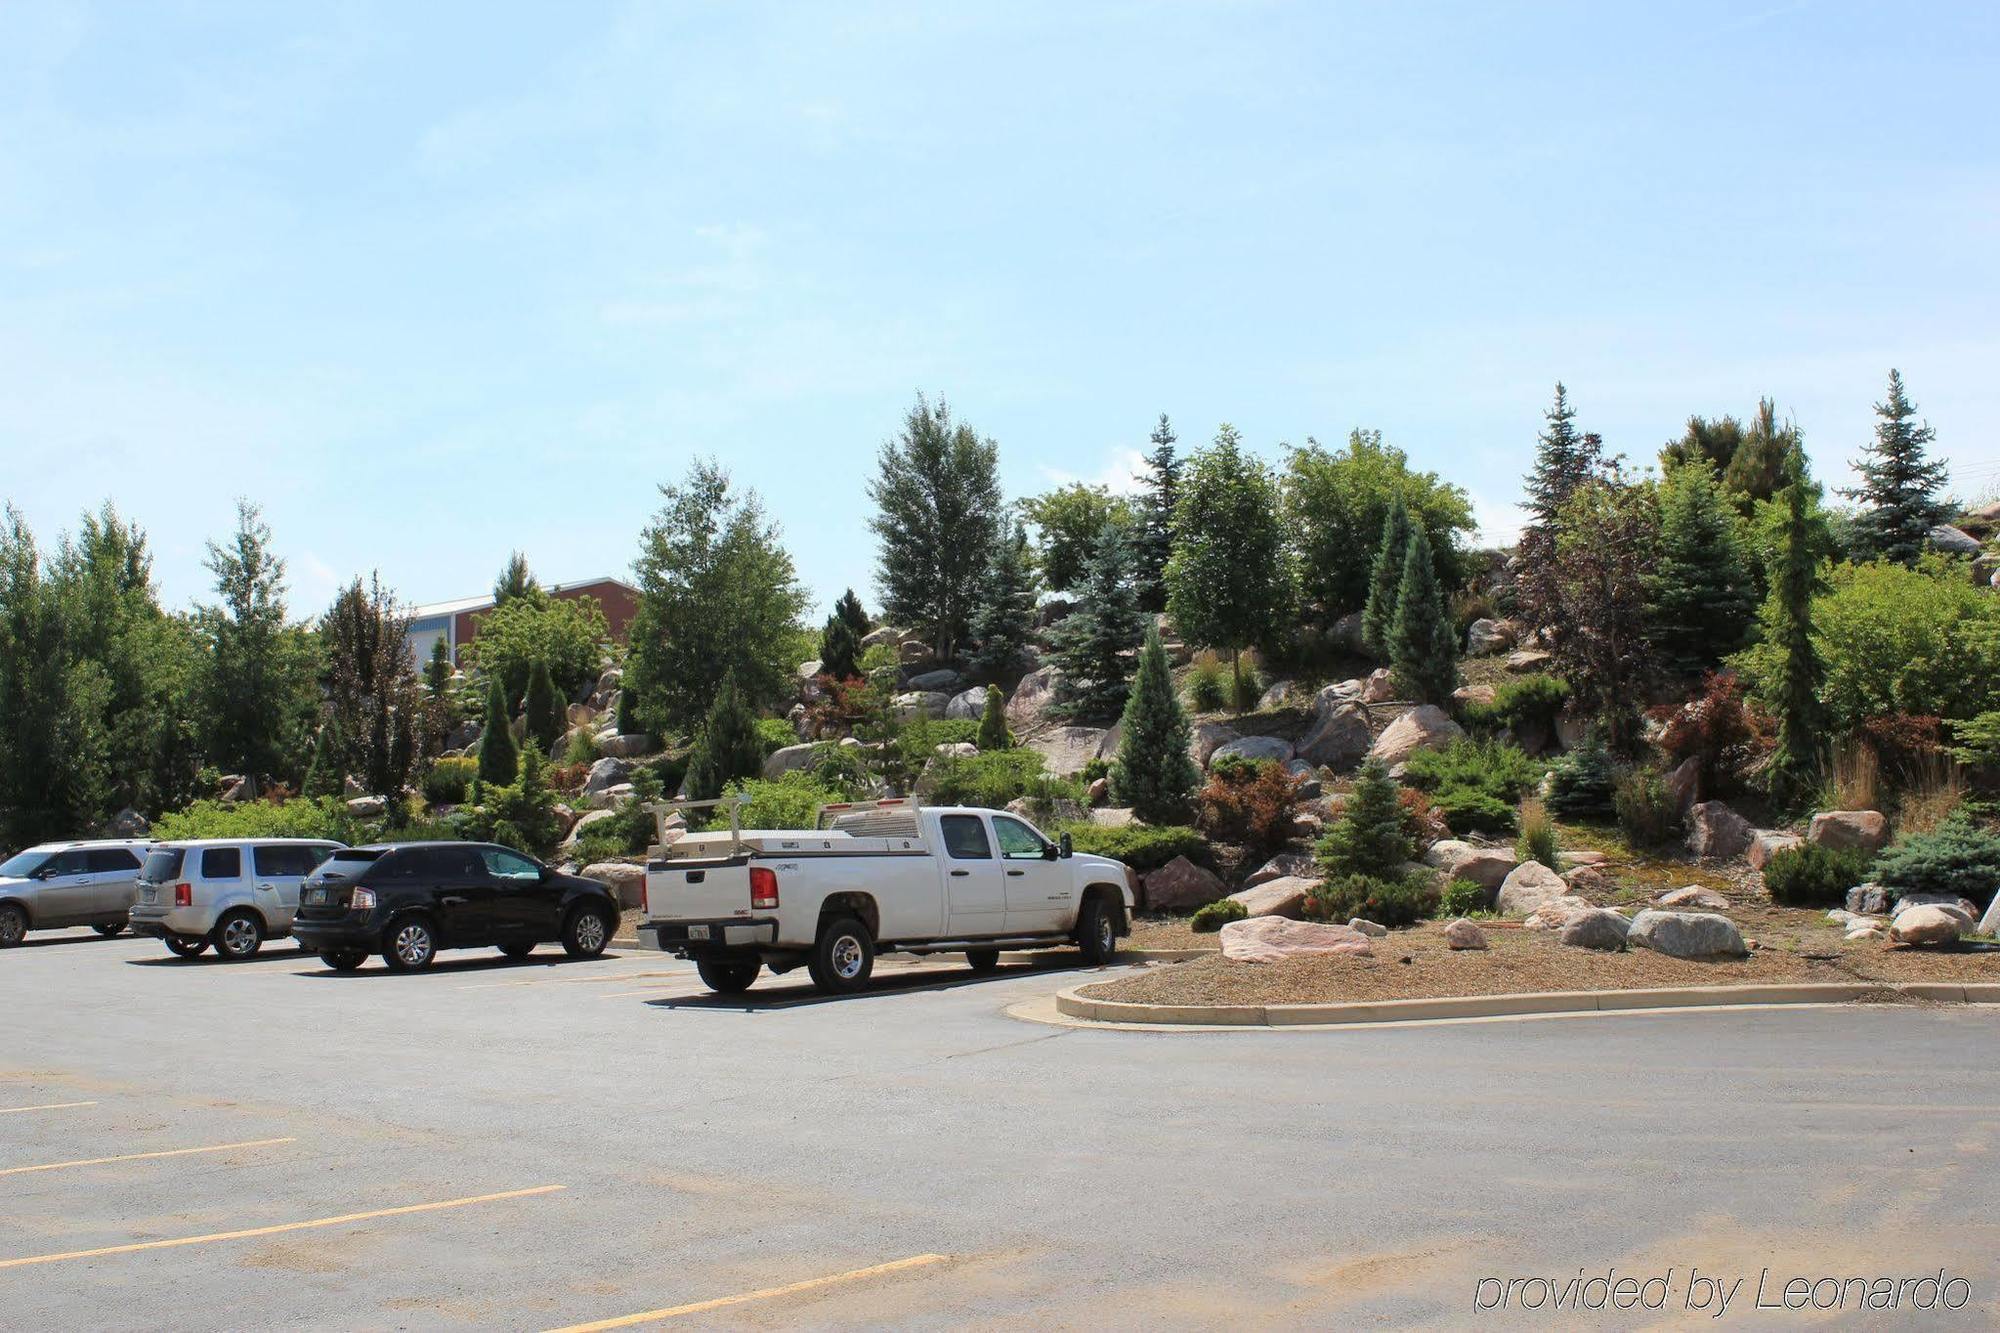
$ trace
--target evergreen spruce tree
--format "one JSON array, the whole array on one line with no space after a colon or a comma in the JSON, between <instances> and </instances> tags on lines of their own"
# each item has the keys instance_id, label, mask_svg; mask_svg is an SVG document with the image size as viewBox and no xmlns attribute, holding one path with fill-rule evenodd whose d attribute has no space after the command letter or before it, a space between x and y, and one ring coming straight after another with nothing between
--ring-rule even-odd
<instances>
[{"instance_id":1,"label":"evergreen spruce tree","mask_svg":"<svg viewBox=\"0 0 2000 1333\"><path fill-rule=\"evenodd\" d=\"M1131 807L1139 820L1158 825L1185 822L1201 776L1190 754L1191 727L1173 686L1170 666L1156 627L1148 628L1135 679L1123 713L1120 745L1109 776L1112 799L1118 804Z\"/></svg>"},{"instance_id":2,"label":"evergreen spruce tree","mask_svg":"<svg viewBox=\"0 0 2000 1333\"><path fill-rule=\"evenodd\" d=\"M859 674L859 641L849 621L837 613L829 617L821 635L818 648L821 674L838 681L848 680Z\"/></svg>"},{"instance_id":3,"label":"evergreen spruce tree","mask_svg":"<svg viewBox=\"0 0 2000 1333\"><path fill-rule=\"evenodd\" d=\"M1012 739L1008 731L1003 695L997 686L989 685L986 692L984 706L976 738L976 746L982 751L994 751L1005 750L1011 747Z\"/></svg>"},{"instance_id":4,"label":"evergreen spruce tree","mask_svg":"<svg viewBox=\"0 0 2000 1333\"><path fill-rule=\"evenodd\" d=\"M1086 566L1076 609L1054 630L1052 658L1060 673L1052 711L1062 717L1089 724L1106 724L1123 710L1129 688L1125 655L1140 644L1147 618L1138 608L1129 544L1119 526L1107 523Z\"/></svg>"},{"instance_id":5,"label":"evergreen spruce tree","mask_svg":"<svg viewBox=\"0 0 2000 1333\"><path fill-rule=\"evenodd\" d=\"M1145 457L1146 472L1143 477L1143 491L1139 501L1138 566L1140 608L1152 613L1166 609L1165 570L1173 550L1173 517L1180 490L1180 475L1184 465L1176 451L1177 437L1165 412L1149 437L1153 447Z\"/></svg>"},{"instance_id":6,"label":"evergreen spruce tree","mask_svg":"<svg viewBox=\"0 0 2000 1333\"><path fill-rule=\"evenodd\" d=\"M1779 665L1767 692L1778 722L1776 745L1767 773L1772 796L1783 806L1798 802L1817 789L1822 769L1824 712L1820 697L1826 671L1813 637L1812 600L1819 582L1818 561L1810 512L1806 464L1802 448L1795 443L1787 466L1788 488L1780 497L1785 509L1782 552L1763 614L1765 639L1779 648Z\"/></svg>"},{"instance_id":7,"label":"evergreen spruce tree","mask_svg":"<svg viewBox=\"0 0 2000 1333\"><path fill-rule=\"evenodd\" d=\"M872 625L863 605L852 588L847 588L835 604L834 612L851 630L857 643L871 631Z\"/></svg>"},{"instance_id":8,"label":"evergreen spruce tree","mask_svg":"<svg viewBox=\"0 0 2000 1333\"><path fill-rule=\"evenodd\" d=\"M686 782L689 800L710 800L721 796L728 783L761 775L765 749L756 731L754 715L743 701L732 677L725 680L697 738L690 759Z\"/></svg>"},{"instance_id":9,"label":"evergreen spruce tree","mask_svg":"<svg viewBox=\"0 0 2000 1333\"><path fill-rule=\"evenodd\" d=\"M1853 466L1863 476L1863 485L1839 493L1866 506L1856 518L1856 535L1859 548L1874 557L1913 567L1924 550L1930 529L1946 520L1947 508L1936 497L1949 472L1945 460L1926 461L1926 447L1935 440L1931 426L1911 424L1916 410L1906 396L1898 370L1890 370L1888 399L1874 407L1879 417L1875 440Z\"/></svg>"},{"instance_id":10,"label":"evergreen spruce tree","mask_svg":"<svg viewBox=\"0 0 2000 1333\"><path fill-rule=\"evenodd\" d=\"M1397 612L1388 636L1388 654L1400 693L1417 702L1448 705L1457 686L1457 638L1436 573L1425 527L1419 522L1411 526L1401 584L1397 596Z\"/></svg>"},{"instance_id":11,"label":"evergreen spruce tree","mask_svg":"<svg viewBox=\"0 0 2000 1333\"><path fill-rule=\"evenodd\" d=\"M1555 530L1561 510L1572 494L1584 483L1597 475L1601 461L1602 444L1598 435L1579 433L1575 427L1575 412L1568 399L1564 384L1557 382L1553 407L1545 414L1549 426L1539 434L1534 468L1525 479L1527 498L1523 505L1531 514L1530 527L1549 534Z\"/></svg>"},{"instance_id":12,"label":"evergreen spruce tree","mask_svg":"<svg viewBox=\"0 0 2000 1333\"><path fill-rule=\"evenodd\" d=\"M1398 788L1381 759L1372 756L1364 762L1332 828L1318 846L1318 856L1329 878L1358 875L1381 879L1397 878L1403 864L1412 858L1414 847L1405 829Z\"/></svg>"},{"instance_id":13,"label":"evergreen spruce tree","mask_svg":"<svg viewBox=\"0 0 2000 1333\"><path fill-rule=\"evenodd\" d=\"M545 594L531 572L525 557L521 552L511 552L508 562L496 580L493 592L495 610L517 598L524 597L540 601Z\"/></svg>"},{"instance_id":14,"label":"evergreen spruce tree","mask_svg":"<svg viewBox=\"0 0 2000 1333\"><path fill-rule=\"evenodd\" d=\"M1669 466L1659 488L1660 535L1657 559L1644 579L1648 598L1649 637L1672 667L1690 673L1715 664L1722 656L1740 647L1756 611L1756 575L1744 548L1738 516L1706 459Z\"/></svg>"},{"instance_id":15,"label":"evergreen spruce tree","mask_svg":"<svg viewBox=\"0 0 2000 1333\"><path fill-rule=\"evenodd\" d=\"M479 776L482 782L497 785L509 785L515 782L519 774L520 756L517 744L511 730L510 719L500 681L496 677L489 677L485 720L478 751Z\"/></svg>"},{"instance_id":16,"label":"evergreen spruce tree","mask_svg":"<svg viewBox=\"0 0 2000 1333\"><path fill-rule=\"evenodd\" d=\"M1017 523L1011 536L996 544L979 607L973 619L971 634L976 647L970 662L977 676L996 681L1017 673L1024 663L1034 635L1037 585L1026 530Z\"/></svg>"},{"instance_id":17,"label":"evergreen spruce tree","mask_svg":"<svg viewBox=\"0 0 2000 1333\"><path fill-rule=\"evenodd\" d=\"M531 667L525 697L527 736L545 753L566 730L566 710L556 690L546 661L537 659Z\"/></svg>"},{"instance_id":18,"label":"evergreen spruce tree","mask_svg":"<svg viewBox=\"0 0 2000 1333\"><path fill-rule=\"evenodd\" d=\"M453 668L445 638L441 635L434 643L424 673L425 683L433 699L438 700L443 698L453 672Z\"/></svg>"},{"instance_id":19,"label":"evergreen spruce tree","mask_svg":"<svg viewBox=\"0 0 2000 1333\"><path fill-rule=\"evenodd\" d=\"M1383 525L1382 536L1371 567L1369 591L1364 609L1362 630L1364 646L1379 660L1388 660L1390 635L1396 619L1399 592L1403 579L1411 528L1409 514L1403 499L1397 496Z\"/></svg>"}]
</instances>

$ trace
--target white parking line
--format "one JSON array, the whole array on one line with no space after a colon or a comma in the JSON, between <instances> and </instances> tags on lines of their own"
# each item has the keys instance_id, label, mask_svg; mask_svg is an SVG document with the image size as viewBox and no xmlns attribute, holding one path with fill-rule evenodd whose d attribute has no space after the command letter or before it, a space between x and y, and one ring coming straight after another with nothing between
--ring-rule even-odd
<instances>
[{"instance_id":1,"label":"white parking line","mask_svg":"<svg viewBox=\"0 0 2000 1333\"><path fill-rule=\"evenodd\" d=\"M217 1145L119 1155L0 1169L1 1177L81 1167L178 1157L284 1144L297 1141L294 1136L261 1140L233 1142Z\"/></svg>"},{"instance_id":2,"label":"white parking line","mask_svg":"<svg viewBox=\"0 0 2000 1333\"><path fill-rule=\"evenodd\" d=\"M99 1104L93 1100L44 1104L6 1108L0 1108L0 1115L90 1107Z\"/></svg>"}]
</instances>

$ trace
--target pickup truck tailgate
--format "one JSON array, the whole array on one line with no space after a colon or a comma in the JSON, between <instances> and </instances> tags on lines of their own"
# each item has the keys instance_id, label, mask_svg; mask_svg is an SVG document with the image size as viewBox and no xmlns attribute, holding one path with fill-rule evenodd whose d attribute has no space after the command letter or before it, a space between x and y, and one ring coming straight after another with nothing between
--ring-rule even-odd
<instances>
[{"instance_id":1,"label":"pickup truck tailgate","mask_svg":"<svg viewBox=\"0 0 2000 1333\"><path fill-rule=\"evenodd\" d=\"M650 921L710 921L752 916L748 865L740 860L712 863L655 860L648 864L646 879L646 915Z\"/></svg>"}]
</instances>

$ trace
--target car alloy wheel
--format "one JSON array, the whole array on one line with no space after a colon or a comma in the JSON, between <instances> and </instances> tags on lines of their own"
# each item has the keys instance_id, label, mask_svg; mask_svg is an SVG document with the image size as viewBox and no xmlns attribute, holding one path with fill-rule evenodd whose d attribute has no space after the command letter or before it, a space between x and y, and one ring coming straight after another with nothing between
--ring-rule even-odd
<instances>
[{"instance_id":1,"label":"car alloy wheel","mask_svg":"<svg viewBox=\"0 0 2000 1333\"><path fill-rule=\"evenodd\" d=\"M1097 935L1100 954L1108 957L1116 952L1116 920L1108 913L1100 913L1097 922Z\"/></svg>"},{"instance_id":2,"label":"car alloy wheel","mask_svg":"<svg viewBox=\"0 0 2000 1333\"><path fill-rule=\"evenodd\" d=\"M26 933L27 921L24 913L18 907L10 906L0 910L0 947L14 947L21 943Z\"/></svg>"},{"instance_id":3,"label":"car alloy wheel","mask_svg":"<svg viewBox=\"0 0 2000 1333\"><path fill-rule=\"evenodd\" d=\"M831 951L831 959L835 973L844 980L852 980L861 972L865 959L865 952L860 941L851 935L844 934L834 941Z\"/></svg>"},{"instance_id":4,"label":"car alloy wheel","mask_svg":"<svg viewBox=\"0 0 2000 1333\"><path fill-rule=\"evenodd\" d=\"M593 911L584 913L577 921L574 931L574 938L579 948L586 952L595 952L602 949L606 941L604 920L601 915Z\"/></svg>"},{"instance_id":5,"label":"car alloy wheel","mask_svg":"<svg viewBox=\"0 0 2000 1333\"><path fill-rule=\"evenodd\" d=\"M418 922L410 922L399 928L394 938L392 946L397 961L407 968L420 968L428 963L434 951L434 941L428 928Z\"/></svg>"},{"instance_id":6,"label":"car alloy wheel","mask_svg":"<svg viewBox=\"0 0 2000 1333\"><path fill-rule=\"evenodd\" d=\"M233 959L247 958L257 952L261 944L261 934L255 922L246 916L235 916L225 922L221 930L218 945L218 952Z\"/></svg>"}]
</instances>

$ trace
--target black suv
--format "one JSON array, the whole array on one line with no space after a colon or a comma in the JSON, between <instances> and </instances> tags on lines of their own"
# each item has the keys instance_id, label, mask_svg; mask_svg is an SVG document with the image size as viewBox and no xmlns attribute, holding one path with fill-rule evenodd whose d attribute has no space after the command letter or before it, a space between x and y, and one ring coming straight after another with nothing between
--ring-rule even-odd
<instances>
[{"instance_id":1,"label":"black suv","mask_svg":"<svg viewBox=\"0 0 2000 1333\"><path fill-rule=\"evenodd\" d=\"M490 843L420 842L356 847L337 851L304 882L294 925L295 938L337 972L358 970L369 954L379 952L391 971L416 971L429 967L439 949L496 946L510 958L525 958L537 944L559 941L573 958L601 955L620 919L615 897L600 881L561 874L522 853Z\"/></svg>"}]
</instances>

